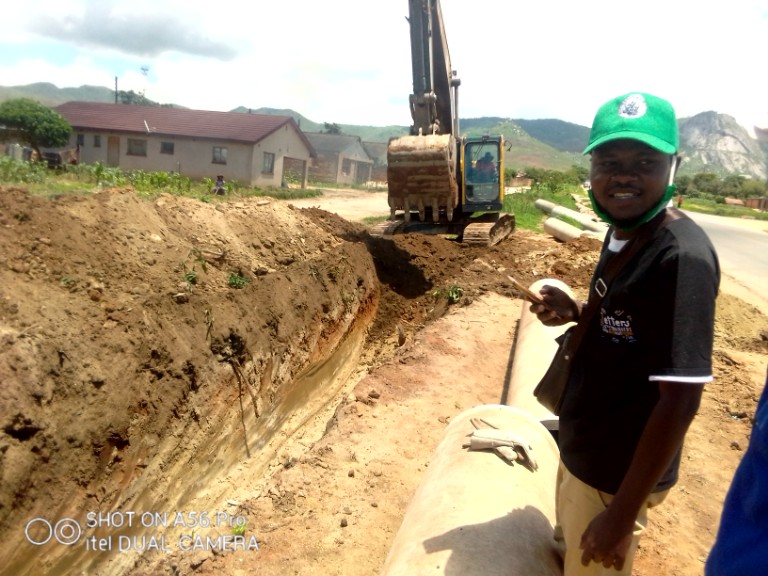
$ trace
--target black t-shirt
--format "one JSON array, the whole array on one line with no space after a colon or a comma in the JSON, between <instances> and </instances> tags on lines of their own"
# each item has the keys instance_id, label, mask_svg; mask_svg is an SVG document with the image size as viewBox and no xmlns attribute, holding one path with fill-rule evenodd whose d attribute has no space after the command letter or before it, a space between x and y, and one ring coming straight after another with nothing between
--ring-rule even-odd
<instances>
[{"instance_id":1,"label":"black t-shirt","mask_svg":"<svg viewBox=\"0 0 768 576\"><path fill-rule=\"evenodd\" d=\"M698 384L711 381L715 307L720 275L716 252L706 234L689 217L683 217L658 230L652 240L616 276L601 303L600 313L595 315L577 353L571 378L561 411L559 438L562 459L568 469L582 481L604 492L615 494L627 471L648 418L659 398L658 381L674 381ZM653 491L665 490L676 482L680 456L679 452ZM592 281L593 286L608 261L615 253L608 250L606 241Z\"/></svg>"}]
</instances>

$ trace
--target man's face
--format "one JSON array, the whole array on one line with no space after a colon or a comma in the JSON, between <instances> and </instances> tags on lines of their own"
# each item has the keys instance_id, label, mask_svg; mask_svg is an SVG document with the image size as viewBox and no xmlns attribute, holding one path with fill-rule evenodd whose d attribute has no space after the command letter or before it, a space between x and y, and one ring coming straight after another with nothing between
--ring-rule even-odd
<instances>
[{"instance_id":1,"label":"man's face","mask_svg":"<svg viewBox=\"0 0 768 576\"><path fill-rule=\"evenodd\" d=\"M590 179L593 196L599 205L616 221L630 221L640 217L656 205L663 195L669 183L670 170L674 164L675 157L658 151L636 140L621 139L609 142L593 150L591 154L591 172Z\"/></svg>"}]
</instances>

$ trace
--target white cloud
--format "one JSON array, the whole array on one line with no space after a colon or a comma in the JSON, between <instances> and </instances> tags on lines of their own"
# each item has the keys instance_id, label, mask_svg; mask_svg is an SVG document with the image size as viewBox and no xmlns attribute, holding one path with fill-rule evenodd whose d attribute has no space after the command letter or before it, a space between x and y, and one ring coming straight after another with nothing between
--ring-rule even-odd
<instances>
[{"instance_id":1,"label":"white cloud","mask_svg":"<svg viewBox=\"0 0 768 576\"><path fill-rule=\"evenodd\" d=\"M316 121L358 124L409 124L408 99L412 86L406 1L298 0L288 3L182 0L73 0L67 2L40 0L30 7L9 7L0 44L0 77L4 86L46 81L62 86L102 85L111 87L117 74L121 89L143 91L153 100L212 110L228 110L237 106L291 108ZM727 6L693 5L662 0L618 4L610 0L531 2L441 0L452 63L461 78L460 113L464 117L558 118L588 126L597 107L608 98L633 90L653 92L670 99L682 117L713 109L733 116L743 123L758 122L768 127L766 88L761 64L768 42L768 0L732 0ZM141 74L141 66L149 66L148 75Z\"/></svg>"}]
</instances>

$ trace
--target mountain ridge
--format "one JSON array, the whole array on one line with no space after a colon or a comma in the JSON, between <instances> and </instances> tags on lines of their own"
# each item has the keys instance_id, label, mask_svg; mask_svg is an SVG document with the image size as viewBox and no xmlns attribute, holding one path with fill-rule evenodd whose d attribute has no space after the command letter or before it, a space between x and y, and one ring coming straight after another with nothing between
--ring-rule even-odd
<instances>
[{"instance_id":1,"label":"mountain ridge","mask_svg":"<svg viewBox=\"0 0 768 576\"><path fill-rule=\"evenodd\" d=\"M720 176L735 174L751 178L768 179L768 130L755 129L756 139L730 115L708 111L689 117L679 119L681 155L683 159L679 173L712 172ZM475 136L486 134L502 134L507 142L506 164L519 169L530 167L564 170L574 166L586 166L589 160L581 154L588 140L590 128L558 119L517 119L498 117L462 118L460 128L462 135ZM20 86L0 87L0 102L10 99L28 97L52 107L73 100L110 103L116 100L115 90L105 87L86 85L75 88L60 88L51 83L39 82ZM387 142L390 138L408 134L409 126L371 126L339 124L342 133L358 136L366 142ZM254 108L240 106L230 111L235 112L291 116L305 132L320 132L326 128L325 123L314 122L294 110L262 107ZM162 104L171 107L186 108L176 104Z\"/></svg>"}]
</instances>

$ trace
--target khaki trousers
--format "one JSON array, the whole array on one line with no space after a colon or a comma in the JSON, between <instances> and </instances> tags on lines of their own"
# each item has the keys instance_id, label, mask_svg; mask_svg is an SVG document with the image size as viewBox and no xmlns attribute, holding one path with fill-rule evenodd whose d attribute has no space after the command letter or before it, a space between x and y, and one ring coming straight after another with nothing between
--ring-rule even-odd
<instances>
[{"instance_id":1,"label":"khaki trousers","mask_svg":"<svg viewBox=\"0 0 768 576\"><path fill-rule=\"evenodd\" d=\"M600 491L582 482L568 471L561 461L558 469L556 495L556 511L557 523L554 536L556 542L560 548L564 563L564 576L631 576L633 560L640 537L647 525L647 509L659 504L665 499L669 490L651 494L646 503L641 509L636 520L633 537L623 569L619 571L614 568L605 568L602 564L593 562L586 567L581 564L582 551L580 547L581 537L592 519L606 508L613 498L612 495Z\"/></svg>"}]
</instances>

